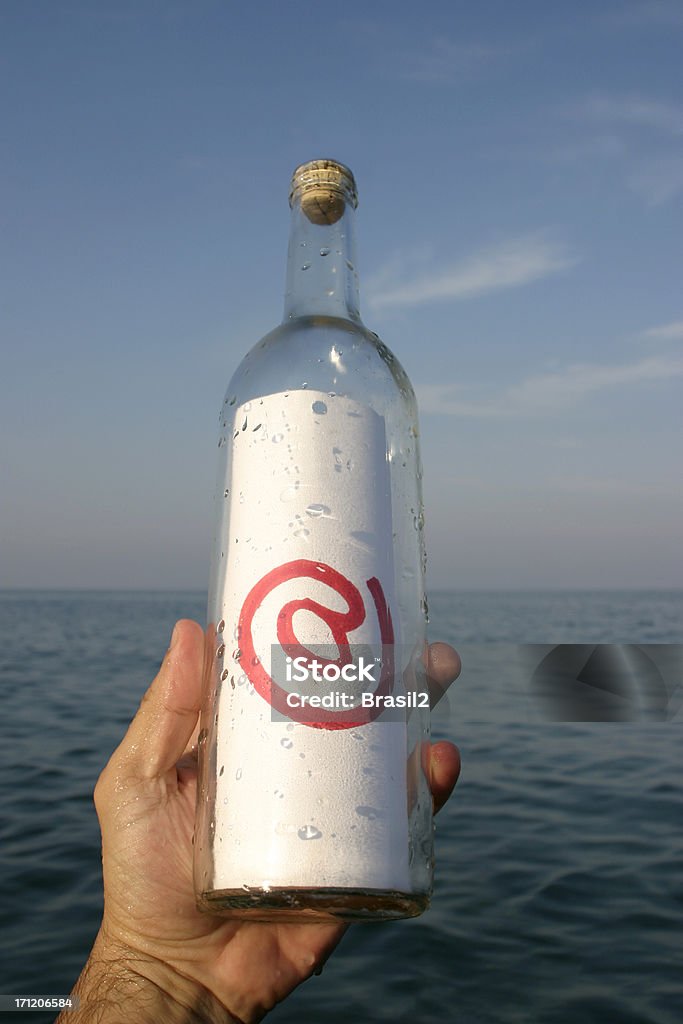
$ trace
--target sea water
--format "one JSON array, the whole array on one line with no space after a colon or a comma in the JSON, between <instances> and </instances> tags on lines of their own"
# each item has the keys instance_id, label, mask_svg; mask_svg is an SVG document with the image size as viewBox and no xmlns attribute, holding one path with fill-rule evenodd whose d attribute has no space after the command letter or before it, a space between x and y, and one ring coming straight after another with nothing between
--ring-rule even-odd
<instances>
[{"instance_id":1,"label":"sea water","mask_svg":"<svg viewBox=\"0 0 683 1024\"><path fill-rule=\"evenodd\" d=\"M412 1024L512 1024L520 1021L547 1024L679 1024L683 1017L683 990L680 942L683 931L683 712L664 722L565 723L544 721L536 712L525 669L516 658L517 644L594 643L681 644L683 592L438 593L430 598L430 635L460 648L464 670L435 717L436 736L455 740L462 751L463 769L454 797L437 819L435 892L432 907L420 920L353 927L324 969L270 1015L274 1022L408 1021ZM122 735L164 653L174 621L181 616L204 620L205 597L202 593L0 592L0 678L2 687L0 809L0 993L57 995L70 991L96 934L102 907L99 833L91 795L97 776ZM55 1015L34 1012L29 1019L43 1023Z\"/></svg>"}]
</instances>

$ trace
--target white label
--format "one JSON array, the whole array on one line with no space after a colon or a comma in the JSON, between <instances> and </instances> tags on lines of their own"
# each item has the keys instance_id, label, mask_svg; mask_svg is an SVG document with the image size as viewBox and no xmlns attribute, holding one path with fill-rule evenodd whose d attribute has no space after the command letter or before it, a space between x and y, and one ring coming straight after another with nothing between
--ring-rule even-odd
<instances>
[{"instance_id":1,"label":"white label","mask_svg":"<svg viewBox=\"0 0 683 1024\"><path fill-rule=\"evenodd\" d=\"M387 644L387 628L400 649L394 587L391 500L384 420L366 406L319 392L297 391L250 401L235 412L231 481L226 481L230 535L221 539L226 554L222 599L225 678L218 698L216 826L214 844L214 888L281 886L409 890L406 727L404 722L376 720L354 727L318 728L292 721L271 721L270 648L292 632L303 647L330 643L343 632L350 644Z\"/></svg>"}]
</instances>

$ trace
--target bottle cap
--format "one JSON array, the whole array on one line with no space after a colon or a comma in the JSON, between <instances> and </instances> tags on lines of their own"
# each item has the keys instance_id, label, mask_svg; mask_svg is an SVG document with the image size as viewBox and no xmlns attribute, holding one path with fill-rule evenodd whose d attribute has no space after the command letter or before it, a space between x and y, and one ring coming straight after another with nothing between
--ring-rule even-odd
<instances>
[{"instance_id":1,"label":"bottle cap","mask_svg":"<svg viewBox=\"0 0 683 1024\"><path fill-rule=\"evenodd\" d=\"M336 223L343 215L346 203L350 203L355 210L358 201L355 180L350 169L337 161L322 159L310 161L297 167L292 176L289 200L291 207L296 194L300 195L302 211L312 223L322 225Z\"/></svg>"}]
</instances>

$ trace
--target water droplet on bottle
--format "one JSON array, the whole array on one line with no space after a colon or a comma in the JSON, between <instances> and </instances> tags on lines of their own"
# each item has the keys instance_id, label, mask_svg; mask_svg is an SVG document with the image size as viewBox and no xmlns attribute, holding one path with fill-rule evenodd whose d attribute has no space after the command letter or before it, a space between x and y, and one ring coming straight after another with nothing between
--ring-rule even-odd
<instances>
[{"instance_id":1,"label":"water droplet on bottle","mask_svg":"<svg viewBox=\"0 0 683 1024\"><path fill-rule=\"evenodd\" d=\"M230 406L234 406L234 405L236 401L236 395L232 395L229 400L227 404Z\"/></svg>"},{"instance_id":2,"label":"water droplet on bottle","mask_svg":"<svg viewBox=\"0 0 683 1024\"><path fill-rule=\"evenodd\" d=\"M275 789L273 795L277 798L282 800L284 796L284 792L279 789Z\"/></svg>"},{"instance_id":3,"label":"water droplet on bottle","mask_svg":"<svg viewBox=\"0 0 683 1024\"><path fill-rule=\"evenodd\" d=\"M307 529L302 527L294 531L293 536L300 539L305 539L310 535L310 531Z\"/></svg>"},{"instance_id":4,"label":"water droplet on bottle","mask_svg":"<svg viewBox=\"0 0 683 1024\"><path fill-rule=\"evenodd\" d=\"M371 806L361 805L355 808L357 814L370 820L375 820L381 816L381 811Z\"/></svg>"},{"instance_id":5,"label":"water droplet on bottle","mask_svg":"<svg viewBox=\"0 0 683 1024\"><path fill-rule=\"evenodd\" d=\"M260 423L253 428L252 427L252 432L256 432L257 431L261 428L262 424Z\"/></svg>"},{"instance_id":6,"label":"water droplet on bottle","mask_svg":"<svg viewBox=\"0 0 683 1024\"><path fill-rule=\"evenodd\" d=\"M218 623L216 628L216 632L219 634L222 633L225 627L225 620L221 619Z\"/></svg>"},{"instance_id":7,"label":"water droplet on bottle","mask_svg":"<svg viewBox=\"0 0 683 1024\"><path fill-rule=\"evenodd\" d=\"M242 655L242 650L238 647L233 651L233 655L232 656L234 661L239 661Z\"/></svg>"},{"instance_id":8,"label":"water droplet on bottle","mask_svg":"<svg viewBox=\"0 0 683 1024\"><path fill-rule=\"evenodd\" d=\"M221 766L219 773L219 776L222 776L224 773L224 769L225 765Z\"/></svg>"},{"instance_id":9,"label":"water droplet on bottle","mask_svg":"<svg viewBox=\"0 0 683 1024\"><path fill-rule=\"evenodd\" d=\"M305 825L298 829L297 834L300 839L305 840L313 840L322 837L322 832L313 825Z\"/></svg>"},{"instance_id":10,"label":"water droplet on bottle","mask_svg":"<svg viewBox=\"0 0 683 1024\"><path fill-rule=\"evenodd\" d=\"M221 681L225 681L228 677L229 673L227 669L224 669L222 672L220 677Z\"/></svg>"},{"instance_id":11,"label":"water droplet on bottle","mask_svg":"<svg viewBox=\"0 0 683 1024\"><path fill-rule=\"evenodd\" d=\"M256 656L251 659L251 664L254 666L260 664L260 659Z\"/></svg>"},{"instance_id":12,"label":"water droplet on bottle","mask_svg":"<svg viewBox=\"0 0 683 1024\"><path fill-rule=\"evenodd\" d=\"M301 268L303 272L304 271L308 270L310 268L311 264L307 262L307 263L302 264Z\"/></svg>"},{"instance_id":13,"label":"water droplet on bottle","mask_svg":"<svg viewBox=\"0 0 683 1024\"><path fill-rule=\"evenodd\" d=\"M242 769L238 768L235 775L235 779L238 781L241 779L242 775Z\"/></svg>"},{"instance_id":14,"label":"water droplet on bottle","mask_svg":"<svg viewBox=\"0 0 683 1024\"><path fill-rule=\"evenodd\" d=\"M327 413L327 406L325 402L319 400L312 404L312 411L319 415L323 415Z\"/></svg>"},{"instance_id":15,"label":"water droplet on bottle","mask_svg":"<svg viewBox=\"0 0 683 1024\"><path fill-rule=\"evenodd\" d=\"M305 510L306 514L313 518L317 518L331 514L330 513L330 508L322 504L313 503L307 506Z\"/></svg>"},{"instance_id":16,"label":"water droplet on bottle","mask_svg":"<svg viewBox=\"0 0 683 1024\"><path fill-rule=\"evenodd\" d=\"M287 737L283 737L280 742L281 746L286 749L291 749L293 746L293 741Z\"/></svg>"},{"instance_id":17,"label":"water droplet on bottle","mask_svg":"<svg viewBox=\"0 0 683 1024\"><path fill-rule=\"evenodd\" d=\"M246 431L248 422L248 420L246 416L245 417L241 428L242 432Z\"/></svg>"},{"instance_id":18,"label":"water droplet on bottle","mask_svg":"<svg viewBox=\"0 0 683 1024\"><path fill-rule=\"evenodd\" d=\"M353 272L355 268L353 264L350 260L346 260L346 265L349 270Z\"/></svg>"},{"instance_id":19,"label":"water droplet on bottle","mask_svg":"<svg viewBox=\"0 0 683 1024\"><path fill-rule=\"evenodd\" d=\"M228 498L229 496L229 489L226 488L224 492L224 498Z\"/></svg>"},{"instance_id":20,"label":"water droplet on bottle","mask_svg":"<svg viewBox=\"0 0 683 1024\"><path fill-rule=\"evenodd\" d=\"M330 253L330 249L328 247L324 247L320 249L320 255L324 257L325 256L326 256Z\"/></svg>"},{"instance_id":21,"label":"water droplet on bottle","mask_svg":"<svg viewBox=\"0 0 683 1024\"><path fill-rule=\"evenodd\" d=\"M277 433L273 435L272 440L273 443L278 443L282 441L284 437L284 433Z\"/></svg>"},{"instance_id":22,"label":"water droplet on bottle","mask_svg":"<svg viewBox=\"0 0 683 1024\"><path fill-rule=\"evenodd\" d=\"M218 658L222 657L225 651L225 644L221 643L216 650L216 657Z\"/></svg>"}]
</instances>

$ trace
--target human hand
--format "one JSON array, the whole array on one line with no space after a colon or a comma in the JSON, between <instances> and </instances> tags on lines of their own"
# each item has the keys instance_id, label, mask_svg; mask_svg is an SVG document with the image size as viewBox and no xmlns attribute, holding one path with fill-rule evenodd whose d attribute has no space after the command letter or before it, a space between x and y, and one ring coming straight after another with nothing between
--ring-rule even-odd
<instances>
[{"instance_id":1,"label":"human hand","mask_svg":"<svg viewBox=\"0 0 683 1024\"><path fill-rule=\"evenodd\" d=\"M236 1021L252 1024L324 964L346 929L345 923L261 923L216 917L197 911L193 887L192 848L197 782L196 749L204 652L204 633L197 623L182 619L176 626L168 652L124 738L99 778L94 795L102 833L104 888L104 916L95 944L74 992L81 998L81 1008L63 1024L91 1021L120 1021L129 1015L137 1021ZM429 769L435 811L445 804L461 770L458 751L451 743L441 742L430 747ZM434 703L460 672L457 652L443 643L429 648L428 673Z\"/></svg>"}]
</instances>

